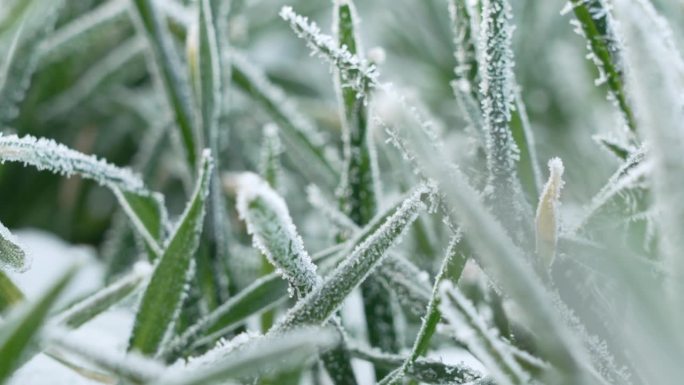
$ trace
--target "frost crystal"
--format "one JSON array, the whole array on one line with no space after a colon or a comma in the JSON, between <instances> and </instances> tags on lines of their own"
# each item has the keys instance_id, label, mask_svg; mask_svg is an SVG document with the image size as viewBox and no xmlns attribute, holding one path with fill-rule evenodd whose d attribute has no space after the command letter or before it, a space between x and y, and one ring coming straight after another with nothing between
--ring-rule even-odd
<instances>
[{"instance_id":1,"label":"frost crystal","mask_svg":"<svg viewBox=\"0 0 684 385\"><path fill-rule=\"evenodd\" d=\"M518 204L515 203L519 185L517 178L516 165L519 159L519 150L512 135L509 124L515 99L513 67L513 54L511 48L511 38L513 29L510 25L511 13L510 5L507 0L486 0L483 4L483 11L479 52L482 75L480 86L484 128L486 133L487 163L490 175L489 180L492 190L491 198L495 205L497 214L504 219L505 223L514 217L519 217Z\"/></svg>"},{"instance_id":2,"label":"frost crystal","mask_svg":"<svg viewBox=\"0 0 684 385\"><path fill-rule=\"evenodd\" d=\"M77 174L95 181L101 185L114 186L126 191L139 192L146 192L141 178L126 168L120 168L101 160L94 156L87 155L68 148L49 139L37 138L28 135L20 138L15 135L5 136L0 135L0 162L18 162L36 167L40 170L48 170L66 176Z\"/></svg>"},{"instance_id":3,"label":"frost crystal","mask_svg":"<svg viewBox=\"0 0 684 385\"><path fill-rule=\"evenodd\" d=\"M288 313L274 329L279 330L286 330L301 324L317 325L327 320L342 303L349 293L368 277L387 255L388 249L394 244L400 241L401 236L411 223L417 218L419 211L425 207L423 200L434 193L434 189L425 185L421 185L412 192L411 196L404 201L397 210L384 221L377 230L356 247L348 258L332 272L320 286L299 302Z\"/></svg>"},{"instance_id":4,"label":"frost crystal","mask_svg":"<svg viewBox=\"0 0 684 385\"><path fill-rule=\"evenodd\" d=\"M289 22L291 27L298 37L304 39L309 47L322 58L326 59L333 65L339 69L344 86L350 87L357 91L359 94L364 95L369 87L376 87L380 84L378 79L379 75L376 66L360 58L349 51L346 46L339 47L331 36L322 34L318 26L314 23L309 21L306 17L296 14L290 6L284 6L281 10L279 15L285 20Z\"/></svg>"},{"instance_id":5,"label":"frost crystal","mask_svg":"<svg viewBox=\"0 0 684 385\"><path fill-rule=\"evenodd\" d=\"M319 285L320 279L316 274L316 268L306 250L294 224L284 201L263 179L252 173L243 173L237 177L237 209L241 219L246 222L248 233L252 235L254 246L261 251L297 291L299 297L304 295Z\"/></svg>"}]
</instances>

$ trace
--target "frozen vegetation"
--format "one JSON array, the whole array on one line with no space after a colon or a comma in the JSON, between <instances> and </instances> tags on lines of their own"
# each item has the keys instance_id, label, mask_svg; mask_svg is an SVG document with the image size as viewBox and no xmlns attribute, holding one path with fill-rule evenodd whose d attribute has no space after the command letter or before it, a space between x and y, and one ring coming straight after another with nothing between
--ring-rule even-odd
<instances>
[{"instance_id":1,"label":"frozen vegetation","mask_svg":"<svg viewBox=\"0 0 684 385\"><path fill-rule=\"evenodd\" d=\"M567 0L567 4L529 0L324 0L0 0L0 384L21 385L240 385L407 385L430 384L509 385L679 385L683 377L684 341L684 83L684 10L675 0Z\"/></svg>"}]
</instances>

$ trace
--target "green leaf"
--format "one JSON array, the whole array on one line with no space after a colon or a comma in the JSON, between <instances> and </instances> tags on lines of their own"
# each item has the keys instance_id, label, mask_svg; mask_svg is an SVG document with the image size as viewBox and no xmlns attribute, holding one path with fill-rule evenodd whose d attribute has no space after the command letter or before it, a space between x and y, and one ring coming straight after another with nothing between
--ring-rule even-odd
<instances>
[{"instance_id":1,"label":"green leaf","mask_svg":"<svg viewBox=\"0 0 684 385\"><path fill-rule=\"evenodd\" d=\"M196 323L188 328L184 333L173 341L164 352L164 357L174 357L182 352L192 343L196 346L201 346L212 342L236 328L239 324L250 316L265 310L287 297L287 284L278 274L273 273L260 278ZM314 255L314 261L339 260L344 254L340 252L342 248L338 245Z\"/></svg>"},{"instance_id":2,"label":"green leaf","mask_svg":"<svg viewBox=\"0 0 684 385\"><path fill-rule=\"evenodd\" d=\"M173 233L170 237L143 296L140 306L137 313L129 346L129 350L134 350L146 355L154 355L160 350L172 331L180 310L186 290L185 286L194 272L194 261L193 256L199 244L205 210L204 205L209 186L209 180L211 175L212 161L209 152L205 151L202 157L202 163L195 189Z\"/></svg>"},{"instance_id":3,"label":"green leaf","mask_svg":"<svg viewBox=\"0 0 684 385\"><path fill-rule=\"evenodd\" d=\"M210 149L215 163L211 178L206 225L207 229L205 233L209 244L209 258L212 264L212 278L220 291L217 300L221 301L228 296L228 283L225 265L230 257L228 249L228 223L226 204L220 186L219 175L221 168L219 152L219 118L226 86L223 82L224 77L221 71L224 67L221 56L217 23L218 11L222 2L215 0L200 0L198 20L199 44L197 65L199 90L198 98L204 147Z\"/></svg>"},{"instance_id":4,"label":"green leaf","mask_svg":"<svg viewBox=\"0 0 684 385\"><path fill-rule=\"evenodd\" d=\"M0 313L4 312L11 308L11 307L20 303L24 300L24 295L21 291L4 272L0 269Z\"/></svg>"},{"instance_id":5,"label":"green leaf","mask_svg":"<svg viewBox=\"0 0 684 385\"><path fill-rule=\"evenodd\" d=\"M621 59L620 44L614 30L614 22L609 7L604 0L570 0L571 6L582 33L587 42L588 47L591 52L590 57L596 65L600 73L600 81L606 83L630 130L634 133L636 132L636 122L624 90L624 81L621 66Z\"/></svg>"},{"instance_id":6,"label":"green leaf","mask_svg":"<svg viewBox=\"0 0 684 385\"><path fill-rule=\"evenodd\" d=\"M291 331L287 333L256 338L236 348L230 347L219 347L203 356L195 359L202 364L194 368L179 372L173 370L153 384L158 385L199 385L212 384L232 379L256 376L266 373L273 374L300 367L306 359L317 354L322 349L327 349L334 346L339 342L335 333L329 330L317 328L307 328Z\"/></svg>"},{"instance_id":7,"label":"green leaf","mask_svg":"<svg viewBox=\"0 0 684 385\"><path fill-rule=\"evenodd\" d=\"M145 194L139 194L113 189L119 203L128 217L131 221L136 232L143 240L148 251L150 261L156 260L162 253L160 246L163 240L165 233L165 227L168 220L165 206L163 196L157 193Z\"/></svg>"},{"instance_id":8,"label":"green leaf","mask_svg":"<svg viewBox=\"0 0 684 385\"><path fill-rule=\"evenodd\" d=\"M39 330L54 303L65 288L76 272L76 267L71 267L33 303L26 303L22 306L13 310L4 321L0 330L0 383L4 382L12 373L20 362L25 351L30 345L36 334Z\"/></svg>"},{"instance_id":9,"label":"green leaf","mask_svg":"<svg viewBox=\"0 0 684 385\"><path fill-rule=\"evenodd\" d=\"M146 36L154 55L154 63L158 69L167 99L174 113L189 170L196 170L199 143L198 138L199 133L194 120L191 98L191 91L189 81L184 75L180 58L174 47L174 43L159 9L153 0L133 0L133 14L135 23L140 33Z\"/></svg>"}]
</instances>

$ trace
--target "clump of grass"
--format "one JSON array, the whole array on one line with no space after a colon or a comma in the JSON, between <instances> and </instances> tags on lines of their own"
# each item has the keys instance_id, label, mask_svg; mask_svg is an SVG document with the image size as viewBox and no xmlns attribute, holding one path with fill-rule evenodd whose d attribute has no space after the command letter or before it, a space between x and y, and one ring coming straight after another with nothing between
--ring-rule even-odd
<instances>
[{"instance_id":1,"label":"clump of grass","mask_svg":"<svg viewBox=\"0 0 684 385\"><path fill-rule=\"evenodd\" d=\"M672 25L649 0L571 0L563 11L538 4L516 5L507 0L392 2L383 6L340 0L314 6L301 1L279 8L267 1L247 4L217 0L179 1L111 0L93 4L9 0L0 15L0 120L5 125L0 140L0 194L3 200L0 229L0 383L17 384L42 355L91 382L159 385L244 384L679 384L684 341L681 336L684 206L681 202L682 181L684 65ZM59 306L81 265L74 264L38 297L27 295L15 274L32 274L30 248L7 228L38 224L61 203L54 220L102 245L98 263L108 268L98 290ZM71 333L117 307L133 322L122 350ZM570 16L579 36L548 41L532 56L538 23L519 22L528 16L554 20L549 30L563 35L569 24L554 22ZM382 41L389 53L384 61L365 50L363 41ZM116 208L93 220L91 201L116 203ZM322 9L332 15L331 35L313 21ZM573 51L571 71L558 61L558 50ZM372 12L382 12L402 28L383 27ZM31 191L59 192L59 201ZM600 123L610 126L596 131L578 128ZM358 360L369 362L371 371L359 371ZM274 49L285 41L294 55ZM263 45L278 55L264 60ZM31 168L55 174L57 178L32 173ZM550 158L545 176L539 159ZM100 153L124 167L87 153ZM306 51L323 60L301 58ZM453 352L468 359L456 363ZM331 73L320 75L321 62Z\"/></svg>"}]
</instances>

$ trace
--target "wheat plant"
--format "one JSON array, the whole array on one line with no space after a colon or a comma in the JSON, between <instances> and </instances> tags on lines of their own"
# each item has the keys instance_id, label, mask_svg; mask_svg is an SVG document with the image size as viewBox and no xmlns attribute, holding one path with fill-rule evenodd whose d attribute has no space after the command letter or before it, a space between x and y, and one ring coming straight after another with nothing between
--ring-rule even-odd
<instances>
[{"instance_id":1,"label":"wheat plant","mask_svg":"<svg viewBox=\"0 0 684 385\"><path fill-rule=\"evenodd\" d=\"M220 384L349 385L450 384L677 385L684 376L684 284L684 61L680 53L684 13L675 0L570 0L566 2L519 0L379 0L374 2L291 0L0 0L0 315L0 385L75 384L198 385ZM69 244L91 245L79 251Z\"/></svg>"}]
</instances>

